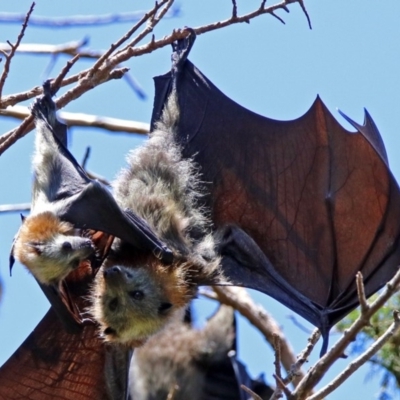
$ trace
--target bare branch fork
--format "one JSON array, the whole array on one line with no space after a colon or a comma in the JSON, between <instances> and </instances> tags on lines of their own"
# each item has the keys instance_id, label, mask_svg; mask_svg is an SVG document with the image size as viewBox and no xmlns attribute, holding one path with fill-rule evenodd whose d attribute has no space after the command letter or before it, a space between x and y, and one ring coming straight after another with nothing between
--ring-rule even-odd
<instances>
[{"instance_id":1,"label":"bare branch fork","mask_svg":"<svg viewBox=\"0 0 400 400\"><path fill-rule=\"evenodd\" d=\"M61 81L61 86L77 83L77 85L69 90L56 101L57 108L61 108L86 92L107 81L120 78L127 72L127 68L117 68L120 64L133 57L140 56L171 44L175 41L187 37L187 30L174 30L170 35L158 40L153 37L146 45L134 47L143 39L152 32L154 28L166 14L175 0L161 0L133 26L131 30L109 48L95 63L92 67ZM199 27L193 30L198 35L228 26L235 23L248 22L255 17L265 14L273 15L274 11L281 9L287 10L287 5L297 1L300 5L302 0L285 0L265 8L265 2L261 2L261 7L250 13L241 16L231 17L224 21L220 21ZM14 143L32 129L32 119L28 116L19 127L2 135L0 139L0 155ZM1 101L0 109L34 97L41 93L41 89L36 87L29 91L4 97ZM129 43L113 55L114 52L145 24L148 25Z\"/></svg>"},{"instance_id":2,"label":"bare branch fork","mask_svg":"<svg viewBox=\"0 0 400 400\"><path fill-rule=\"evenodd\" d=\"M400 269L393 278L388 282L380 295L370 305L366 301L361 271L357 273L356 280L361 308L361 312L359 317L336 343L332 347L307 373L292 393L290 399L303 399L310 395L311 391L324 375L336 360L340 358L351 341L353 341L362 328L370 324L370 319L398 289L400 282ZM400 325L398 313L394 313L394 322L384 334L364 353L348 366L344 372L332 382L310 398L313 400L321 399L335 389L343 382L357 369L382 347L385 342L396 332Z\"/></svg>"},{"instance_id":3,"label":"bare branch fork","mask_svg":"<svg viewBox=\"0 0 400 400\"><path fill-rule=\"evenodd\" d=\"M390 338L397 332L400 327L400 320L399 313L396 309L393 313L394 321L381 337L374 343L363 353L347 366L343 372L336 377L327 385L321 389L316 393L308 398L308 400L323 400L326 396L332 392L338 387L347 379L359 368L369 360L373 355L377 353Z\"/></svg>"}]
</instances>

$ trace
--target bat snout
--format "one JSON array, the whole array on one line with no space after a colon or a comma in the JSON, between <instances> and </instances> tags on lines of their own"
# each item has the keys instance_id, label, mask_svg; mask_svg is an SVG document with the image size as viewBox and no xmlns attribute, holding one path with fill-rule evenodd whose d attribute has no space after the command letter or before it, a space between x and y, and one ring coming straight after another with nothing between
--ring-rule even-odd
<instances>
[{"instance_id":1,"label":"bat snout","mask_svg":"<svg viewBox=\"0 0 400 400\"><path fill-rule=\"evenodd\" d=\"M86 239L82 241L81 241L79 245L79 248L82 249L89 249L94 251L94 248L91 240L90 239Z\"/></svg>"},{"instance_id":2,"label":"bat snout","mask_svg":"<svg viewBox=\"0 0 400 400\"><path fill-rule=\"evenodd\" d=\"M104 278L107 280L111 279L115 279L123 274L122 273L120 266L115 266L104 270L103 273Z\"/></svg>"}]
</instances>

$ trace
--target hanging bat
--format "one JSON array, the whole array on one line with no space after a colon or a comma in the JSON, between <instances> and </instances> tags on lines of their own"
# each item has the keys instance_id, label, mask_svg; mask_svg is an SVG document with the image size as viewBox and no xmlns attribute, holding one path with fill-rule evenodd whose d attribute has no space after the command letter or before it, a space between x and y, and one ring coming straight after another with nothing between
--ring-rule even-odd
<instances>
[{"instance_id":1,"label":"hanging bat","mask_svg":"<svg viewBox=\"0 0 400 400\"><path fill-rule=\"evenodd\" d=\"M170 260L170 252L154 235L145 222L119 208L107 188L99 182L89 178L66 148L66 126L56 119L56 108L53 99L49 81L43 85L44 95L36 99L32 107L36 128L35 153L33 160L34 177L31 214L24 219L14 242L10 259L10 271L15 257L31 271L67 328L73 332L81 322L79 312L68 298L68 292L62 284L63 280L83 262L88 262L95 271L100 265L107 253L114 236L123 238L135 247L144 248L154 253L166 262Z\"/></svg>"},{"instance_id":2,"label":"hanging bat","mask_svg":"<svg viewBox=\"0 0 400 400\"><path fill-rule=\"evenodd\" d=\"M146 220L162 241L168 244L174 255L174 263L168 267L148 253L133 251L123 240L115 242L106 264L95 285L93 314L100 323L106 340L139 345L148 337L173 319L174 310L178 310L193 297L197 286L205 284L246 286L268 294L301 315L320 329L324 340L322 353L327 350L329 329L358 304L354 275L359 271L363 273L367 296L373 294L393 276L400 262L400 228L396 222L400 216L400 191L389 169L383 142L375 125L368 113L362 126L348 119L358 132L351 133L342 128L331 115L319 98L304 116L294 121L275 121L255 114L236 104L217 89L187 58L194 39L193 31L189 38L176 42L171 73L155 78L156 90L152 122L153 132L148 143L129 157L129 167L114 183L117 202Z\"/></svg>"},{"instance_id":3,"label":"hanging bat","mask_svg":"<svg viewBox=\"0 0 400 400\"><path fill-rule=\"evenodd\" d=\"M166 244L173 254L173 263L169 266L149 252L137 250L120 238L116 238L103 268L97 276L94 284L92 315L100 324L102 334L106 340L136 347L142 345L146 339L169 323L180 320L186 306L196 293L196 289L199 284L213 281L219 274L219 257L216 253L209 219L196 203L201 195L199 191L200 183L190 160L183 160L174 138L174 131L179 115L175 93L172 93L162 116L145 145L134 151L128 157L129 167L121 172L113 185L113 193L119 206L146 220L152 230L162 242Z\"/></svg>"},{"instance_id":4,"label":"hanging bat","mask_svg":"<svg viewBox=\"0 0 400 400\"><path fill-rule=\"evenodd\" d=\"M193 328L190 323L178 321L150 338L143 346L135 350L131 363L130 374L130 392L133 400L164 400L171 397L177 400L244 400L248 398L245 392L239 387L242 383L268 400L271 396L273 391L265 383L252 380L249 376L244 366L236 357L236 327L233 309L222 304L215 314L209 319L204 327L200 330Z\"/></svg>"},{"instance_id":5,"label":"hanging bat","mask_svg":"<svg viewBox=\"0 0 400 400\"><path fill-rule=\"evenodd\" d=\"M356 130L353 134L341 127L318 97L308 112L300 118L290 121L276 121L256 114L242 107L224 95L191 63L186 59L194 39L193 32L189 38L177 44L174 54L172 72L155 78L156 89L152 125L160 118L171 90L176 91L180 116L175 129L175 137L184 158L194 161L204 185L200 206L209 211L215 232L220 236L216 251L221 257L221 272L230 284L256 289L271 296L302 316L321 330L324 340L322 352L327 349L329 329L339 320L358 305L355 276L358 271L362 272L367 297L381 288L396 272L400 263L400 194L398 186L389 169L383 141L375 124L366 111L364 125L360 125L345 117ZM216 279L213 284L224 284Z\"/></svg>"}]
</instances>

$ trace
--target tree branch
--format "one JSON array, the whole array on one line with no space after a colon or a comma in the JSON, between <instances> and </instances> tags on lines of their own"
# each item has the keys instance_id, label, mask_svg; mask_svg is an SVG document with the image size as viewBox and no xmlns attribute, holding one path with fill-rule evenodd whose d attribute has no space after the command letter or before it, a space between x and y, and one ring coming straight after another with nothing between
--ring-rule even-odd
<instances>
[{"instance_id":1,"label":"tree branch","mask_svg":"<svg viewBox=\"0 0 400 400\"><path fill-rule=\"evenodd\" d=\"M384 304L397 290L400 280L400 269L393 278L387 283L385 288L381 293L360 315L350 328L344 332L344 334L320 360L311 368L293 392L293 398L301 399L305 398L320 380L335 361L342 356L349 343L354 340L359 331L364 327L367 326L372 315L380 309Z\"/></svg>"},{"instance_id":2,"label":"tree branch","mask_svg":"<svg viewBox=\"0 0 400 400\"><path fill-rule=\"evenodd\" d=\"M31 203L22 203L20 204L10 204L0 205L0 213L10 213L19 212L30 211L31 205Z\"/></svg>"},{"instance_id":3,"label":"tree branch","mask_svg":"<svg viewBox=\"0 0 400 400\"><path fill-rule=\"evenodd\" d=\"M393 312L394 321L391 325L379 339L375 342L363 353L352 362L336 377L327 385L321 389L315 394L308 398L308 400L319 400L323 399L332 392L338 387L347 379L359 368L364 364L375 354L380 350L383 346L397 331L400 327L400 320L398 310Z\"/></svg>"},{"instance_id":4,"label":"tree branch","mask_svg":"<svg viewBox=\"0 0 400 400\"><path fill-rule=\"evenodd\" d=\"M157 41L156 40L152 40L147 44L137 48L133 48L130 44L113 56L118 58L112 60L112 66L108 66L109 70L133 57L142 55L172 44L176 40L186 37L187 33L186 31L173 31L171 34ZM293 0L286 0L266 8L264 7L259 7L256 11L237 18L234 20L231 18L225 21L217 22L193 29L197 35L199 35L214 30L223 28L234 23L248 22L249 20L261 15L272 12L278 9L287 9L287 4L293 3ZM41 88L37 86L25 92L24 92L7 96L3 99L1 104L3 108L10 105L14 105L21 101L25 101L34 97L41 93ZM89 68L78 73L64 80L61 86L66 86L77 82L83 77L90 74L91 68Z\"/></svg>"},{"instance_id":5,"label":"tree branch","mask_svg":"<svg viewBox=\"0 0 400 400\"><path fill-rule=\"evenodd\" d=\"M32 16L30 19L30 26L36 26L54 28L58 28L79 27L96 25L94 26L132 22L137 22L142 16L145 11L134 11L136 12L131 12L97 15L78 15L67 17L58 17ZM24 21L25 15L17 13L0 13L0 23L19 23ZM180 15L181 10L179 5L176 5L165 17L176 17Z\"/></svg>"},{"instance_id":6,"label":"tree branch","mask_svg":"<svg viewBox=\"0 0 400 400\"><path fill-rule=\"evenodd\" d=\"M0 155L11 146L19 139L24 136L33 129L33 117L34 116L30 115L24 119L20 126L0 136ZM79 97L84 93L93 88L97 85L91 85L91 82L87 79L83 79L77 86L66 93L55 101L58 110L73 100ZM101 83L108 81L112 79L120 79L127 70L128 69L120 69L111 71L108 76L104 77Z\"/></svg>"},{"instance_id":7,"label":"tree branch","mask_svg":"<svg viewBox=\"0 0 400 400\"><path fill-rule=\"evenodd\" d=\"M88 37L82 38L84 39L69 42L57 45L47 44L40 44L30 43L20 44L16 51L17 53L40 54L49 55L63 54L73 56L80 54L81 58L99 58L103 53L98 51L86 50L82 49L82 47L87 45L89 40ZM0 51L4 52L10 49L7 43L0 43Z\"/></svg>"},{"instance_id":8,"label":"tree branch","mask_svg":"<svg viewBox=\"0 0 400 400\"><path fill-rule=\"evenodd\" d=\"M60 111L56 114L70 127L93 127L102 129L111 132L120 132L138 134L147 134L149 131L149 124L147 123L121 119L107 117L81 113L73 113ZM10 107L4 110L0 109L0 116L7 117L11 117L23 120L30 115L30 111L28 107L20 106Z\"/></svg>"},{"instance_id":9,"label":"tree branch","mask_svg":"<svg viewBox=\"0 0 400 400\"><path fill-rule=\"evenodd\" d=\"M158 17L151 11L147 15L148 26L129 44L112 56L108 57L106 62L100 64L99 59L92 68L90 68L63 80L61 86L69 85L77 82L77 85L68 91L56 101L57 107L62 108L71 101L79 97L86 92L103 83L111 79L120 78L127 70L120 69L116 70L120 64L132 57L143 55L165 46L172 44L176 40L181 39L187 36L188 32L185 30L174 31L169 35L159 40L155 40L154 37L146 44L139 47L132 47L150 33L154 27L162 18L172 4L174 0L163 0L160 4L165 5ZM263 14L269 13L270 14L279 9L286 9L288 4L292 3L294 0L285 0L269 7L259 8L253 12L234 18L193 29L199 35L214 30L223 28L234 23L247 22L251 19ZM32 127L32 117L27 117L19 127L7 133L0 137L0 155L8 148L20 138L24 136ZM13 104L9 95L1 103L3 108ZM20 98L30 98L36 90L31 91L19 94ZM130 35L131 30L125 35L117 43L126 41L125 37ZM107 53L110 54L115 50L115 45L112 45ZM12 95L13 102L17 96ZM158 5L152 9L160 9Z\"/></svg>"},{"instance_id":10,"label":"tree branch","mask_svg":"<svg viewBox=\"0 0 400 400\"><path fill-rule=\"evenodd\" d=\"M93 66L90 71L89 76L94 76L95 72L99 70L100 66L106 61L112 53L132 36L139 28L153 17L157 12L161 8L167 3L171 3L175 0L162 0L158 5L157 1L154 8L148 12L144 14L142 18L123 36L115 43L111 44L110 48L99 58Z\"/></svg>"}]
</instances>

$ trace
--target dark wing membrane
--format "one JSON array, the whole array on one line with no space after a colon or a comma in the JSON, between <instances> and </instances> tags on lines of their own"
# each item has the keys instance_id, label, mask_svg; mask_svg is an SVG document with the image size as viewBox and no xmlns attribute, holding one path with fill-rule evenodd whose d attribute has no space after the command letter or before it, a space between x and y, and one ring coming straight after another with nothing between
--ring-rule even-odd
<instances>
[{"instance_id":1,"label":"dark wing membrane","mask_svg":"<svg viewBox=\"0 0 400 400\"><path fill-rule=\"evenodd\" d=\"M98 329L94 322L83 319L79 311L86 310L89 304L89 290L93 280L92 269L90 263L81 263L78 269L74 270L58 287L40 285L51 303L52 307L25 341L0 369L0 399L12 400L17 399L41 399L45 400L49 399L126 399L128 384L127 378L130 361L130 349L104 345L98 334ZM108 243L108 239L95 236L96 241L104 239Z\"/></svg>"},{"instance_id":2,"label":"dark wing membrane","mask_svg":"<svg viewBox=\"0 0 400 400\"><path fill-rule=\"evenodd\" d=\"M172 262L172 253L158 238L145 221L124 212L118 205L107 188L98 181L90 179L63 143L66 143L65 125L55 119L55 104L44 86L45 95L36 100L32 108L35 118L44 121L58 146L57 161L51 164L48 174L50 181L50 186L53 190L53 196L50 200L56 204L57 212L60 218L69 222L80 228L98 230L120 238L140 249L154 252L167 262Z\"/></svg>"},{"instance_id":3,"label":"dark wing membrane","mask_svg":"<svg viewBox=\"0 0 400 400\"><path fill-rule=\"evenodd\" d=\"M77 227L85 229L91 229L105 232L114 236L118 237L142 250L149 250L156 254L167 263L172 262L172 253L162 241L161 241L144 220L134 215L130 212L121 210L109 191L100 182L92 180L80 191L76 194L70 197L67 201L63 201L58 213L61 218L70 222Z\"/></svg>"},{"instance_id":4,"label":"dark wing membrane","mask_svg":"<svg viewBox=\"0 0 400 400\"><path fill-rule=\"evenodd\" d=\"M40 398L44 400L57 399L71 400L80 399L108 399L106 392L106 385L104 375L104 346L97 337L95 325L85 326L80 335L69 334L65 331L54 311L50 310L35 329L12 356L0 369L0 398L9 400L18 399L36 400Z\"/></svg>"},{"instance_id":5,"label":"dark wing membrane","mask_svg":"<svg viewBox=\"0 0 400 400\"><path fill-rule=\"evenodd\" d=\"M388 168L383 143L376 126L368 115L364 126L356 126L357 132L351 133L342 128L318 97L306 115L291 121L277 121L255 114L232 101L214 86L194 65L187 61L183 66L176 83L180 108L178 140L182 144L184 157L193 157L198 165L208 194L204 199L211 208L215 228L220 229L227 225L241 227L236 232L234 240L222 241L221 250L226 275L232 284L239 284L265 292L303 316L326 333L332 325L358 304L355 282L356 271L362 271L368 296L377 291L397 270L400 259L399 235L400 199L398 186ZM153 121L160 115L162 102L160 98L169 92L173 78L169 74L155 78L156 96ZM260 249L266 259L261 262L256 249Z\"/></svg>"}]
</instances>

